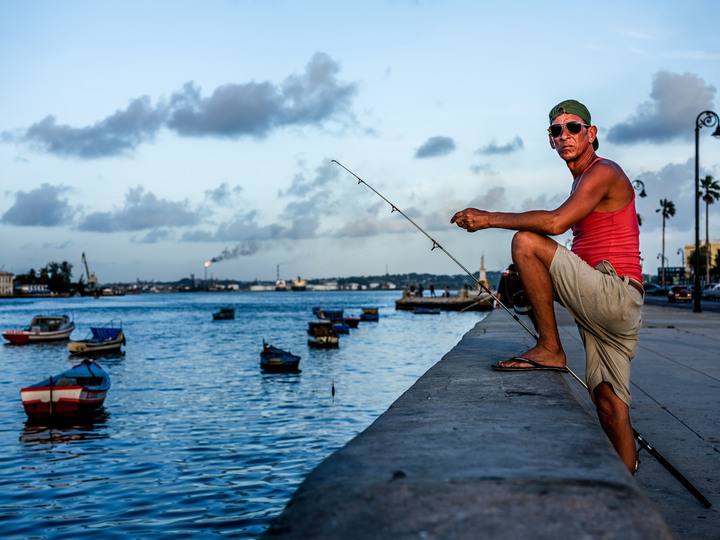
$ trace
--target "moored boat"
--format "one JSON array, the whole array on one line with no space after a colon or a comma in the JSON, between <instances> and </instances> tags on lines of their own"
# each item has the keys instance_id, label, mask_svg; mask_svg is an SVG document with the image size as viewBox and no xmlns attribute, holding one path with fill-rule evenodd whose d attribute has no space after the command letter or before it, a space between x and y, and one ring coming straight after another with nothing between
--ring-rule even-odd
<instances>
[{"instance_id":1,"label":"moored boat","mask_svg":"<svg viewBox=\"0 0 720 540\"><path fill-rule=\"evenodd\" d=\"M227 320L235 318L235 309L231 307L223 307L217 312L213 313L213 320Z\"/></svg>"},{"instance_id":2,"label":"moored boat","mask_svg":"<svg viewBox=\"0 0 720 540\"><path fill-rule=\"evenodd\" d=\"M351 328L357 328L361 319L358 317L344 317L343 322L349 326Z\"/></svg>"},{"instance_id":3,"label":"moored boat","mask_svg":"<svg viewBox=\"0 0 720 540\"><path fill-rule=\"evenodd\" d=\"M66 417L79 416L90 413L102 406L111 383L107 372L92 360L87 359L68 370L43 380L35 384L21 389L21 395L23 406L27 415L32 418L45 417Z\"/></svg>"},{"instance_id":4,"label":"moored boat","mask_svg":"<svg viewBox=\"0 0 720 540\"><path fill-rule=\"evenodd\" d=\"M440 314L441 310L438 308L414 307L413 312L415 314Z\"/></svg>"},{"instance_id":5,"label":"moored boat","mask_svg":"<svg viewBox=\"0 0 720 540\"><path fill-rule=\"evenodd\" d=\"M20 330L9 330L3 332L3 337L13 343L32 343L64 340L68 339L75 327L73 320L68 315L56 316L48 316L38 315L33 317L30 324L26 329Z\"/></svg>"},{"instance_id":6,"label":"moored boat","mask_svg":"<svg viewBox=\"0 0 720 540\"><path fill-rule=\"evenodd\" d=\"M308 345L318 348L339 348L339 334L333 330L333 323L330 321L309 322L309 328L307 332L311 339L308 340Z\"/></svg>"},{"instance_id":7,"label":"moored boat","mask_svg":"<svg viewBox=\"0 0 720 540\"><path fill-rule=\"evenodd\" d=\"M263 339L263 350L260 354L261 359L260 364L262 370L266 372L275 373L281 372L298 373L301 371L298 367L301 357L297 355L293 355L288 351L275 347L267 343Z\"/></svg>"},{"instance_id":8,"label":"moored boat","mask_svg":"<svg viewBox=\"0 0 720 540\"><path fill-rule=\"evenodd\" d=\"M360 317L361 321L379 321L379 308L362 308L362 312Z\"/></svg>"},{"instance_id":9,"label":"moored boat","mask_svg":"<svg viewBox=\"0 0 720 540\"><path fill-rule=\"evenodd\" d=\"M85 356L106 354L119 352L126 341L121 326L111 320L106 327L90 327L90 336L84 340L70 341L67 346L71 356Z\"/></svg>"}]
</instances>

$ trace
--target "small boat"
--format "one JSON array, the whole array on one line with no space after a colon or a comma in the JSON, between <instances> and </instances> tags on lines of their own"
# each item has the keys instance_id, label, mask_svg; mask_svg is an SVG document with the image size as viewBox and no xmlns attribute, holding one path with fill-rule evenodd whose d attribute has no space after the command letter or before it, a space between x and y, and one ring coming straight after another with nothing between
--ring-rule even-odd
<instances>
[{"instance_id":1,"label":"small boat","mask_svg":"<svg viewBox=\"0 0 720 540\"><path fill-rule=\"evenodd\" d=\"M32 320L28 328L21 330L10 330L3 332L3 337L13 343L32 343L64 340L68 339L75 327L73 320L66 315L58 316L48 316L36 315Z\"/></svg>"},{"instance_id":2,"label":"small boat","mask_svg":"<svg viewBox=\"0 0 720 540\"><path fill-rule=\"evenodd\" d=\"M362 312L360 317L361 321L379 321L379 312L378 308L362 308Z\"/></svg>"},{"instance_id":3,"label":"small boat","mask_svg":"<svg viewBox=\"0 0 720 540\"><path fill-rule=\"evenodd\" d=\"M324 321L332 323L332 327L335 332L339 334L349 334L350 326L345 320L344 315L344 309L326 310L320 308L312 309L320 321Z\"/></svg>"},{"instance_id":4,"label":"small boat","mask_svg":"<svg viewBox=\"0 0 720 540\"><path fill-rule=\"evenodd\" d=\"M298 373L301 371L298 367L301 357L281 349L268 344L263 339L263 350L260 354L261 359L260 363L261 369L265 372L276 373L281 372Z\"/></svg>"},{"instance_id":5,"label":"small boat","mask_svg":"<svg viewBox=\"0 0 720 540\"><path fill-rule=\"evenodd\" d=\"M20 389L23 406L27 415L32 418L45 417L67 417L84 415L94 411L103 405L107 392L110 387L110 379L107 373L93 360L87 359L58 375L50 377L36 384Z\"/></svg>"},{"instance_id":6,"label":"small boat","mask_svg":"<svg viewBox=\"0 0 720 540\"><path fill-rule=\"evenodd\" d=\"M343 320L345 324L346 324L351 328L357 328L361 319L358 317L345 317Z\"/></svg>"},{"instance_id":7,"label":"small boat","mask_svg":"<svg viewBox=\"0 0 720 540\"><path fill-rule=\"evenodd\" d=\"M227 320L235 318L235 309L230 307L224 307L217 312L213 313L213 320Z\"/></svg>"},{"instance_id":8,"label":"small boat","mask_svg":"<svg viewBox=\"0 0 720 540\"><path fill-rule=\"evenodd\" d=\"M440 314L441 310L438 308L414 307L413 312L415 314Z\"/></svg>"},{"instance_id":9,"label":"small boat","mask_svg":"<svg viewBox=\"0 0 720 540\"><path fill-rule=\"evenodd\" d=\"M339 335L333 329L333 325L331 321L318 321L309 323L309 328L307 332L311 339L308 340L308 345L318 348L339 348Z\"/></svg>"},{"instance_id":10,"label":"small boat","mask_svg":"<svg viewBox=\"0 0 720 540\"><path fill-rule=\"evenodd\" d=\"M318 319L324 319L329 321L334 322L342 321L344 317L344 309L339 309L331 310L318 308L317 310L313 310L316 315Z\"/></svg>"},{"instance_id":11,"label":"small boat","mask_svg":"<svg viewBox=\"0 0 720 540\"><path fill-rule=\"evenodd\" d=\"M126 341L121 326L118 326L116 322L111 321L106 327L90 327L90 335L87 339L74 341L70 341L67 346L71 356L85 356L119 352Z\"/></svg>"},{"instance_id":12,"label":"small boat","mask_svg":"<svg viewBox=\"0 0 720 540\"><path fill-rule=\"evenodd\" d=\"M332 326L333 329L336 333L341 334L349 334L350 328L350 327L347 323L341 322L334 322Z\"/></svg>"}]
</instances>

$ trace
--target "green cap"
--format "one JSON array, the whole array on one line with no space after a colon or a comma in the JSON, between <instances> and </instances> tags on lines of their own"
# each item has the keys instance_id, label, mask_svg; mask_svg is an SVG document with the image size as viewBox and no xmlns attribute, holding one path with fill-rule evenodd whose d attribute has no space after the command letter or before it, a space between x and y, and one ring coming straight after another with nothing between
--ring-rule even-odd
<instances>
[{"instance_id":1,"label":"green cap","mask_svg":"<svg viewBox=\"0 0 720 540\"><path fill-rule=\"evenodd\" d=\"M590 125L592 124L591 119L591 115L586 106L576 100L569 99L561 102L551 109L549 116L550 124L558 116L562 114L572 114L578 116L586 123ZM597 151L599 144L597 138L593 142L593 148Z\"/></svg>"}]
</instances>

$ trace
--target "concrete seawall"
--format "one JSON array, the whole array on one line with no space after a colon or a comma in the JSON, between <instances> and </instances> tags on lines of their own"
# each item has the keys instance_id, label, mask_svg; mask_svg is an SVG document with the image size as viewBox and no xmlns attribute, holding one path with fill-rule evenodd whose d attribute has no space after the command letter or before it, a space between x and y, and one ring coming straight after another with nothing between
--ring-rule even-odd
<instances>
[{"instance_id":1,"label":"concrete seawall","mask_svg":"<svg viewBox=\"0 0 720 540\"><path fill-rule=\"evenodd\" d=\"M381 539L576 538L666 539L672 537L660 513L624 467L585 404L581 404L572 376L549 372L519 373L495 373L489 365L524 351L535 340L502 312L492 312L360 435L320 464L304 481L283 512L268 530L263 538L357 540Z\"/></svg>"}]
</instances>

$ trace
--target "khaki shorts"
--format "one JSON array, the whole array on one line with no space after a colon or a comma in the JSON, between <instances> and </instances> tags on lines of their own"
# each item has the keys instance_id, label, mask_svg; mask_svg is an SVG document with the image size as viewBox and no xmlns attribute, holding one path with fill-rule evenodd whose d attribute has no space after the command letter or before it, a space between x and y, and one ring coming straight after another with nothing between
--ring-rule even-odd
<instances>
[{"instance_id":1,"label":"khaki shorts","mask_svg":"<svg viewBox=\"0 0 720 540\"><path fill-rule=\"evenodd\" d=\"M629 284L630 278L618 276L612 265L607 261L603 261L593 268L562 245L558 245L550 269L556 298L573 316L578 326L586 351L586 379L591 398L594 402L594 389L602 382L609 383L617 396L630 406L631 400L629 387L630 377L630 361L636 354L639 330L641 326L641 309L643 302L643 294Z\"/></svg>"}]
</instances>

